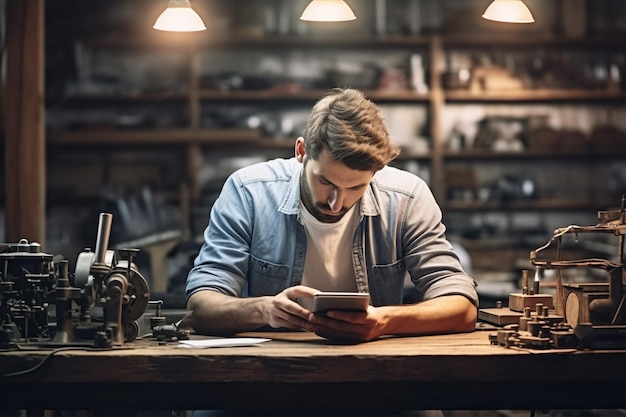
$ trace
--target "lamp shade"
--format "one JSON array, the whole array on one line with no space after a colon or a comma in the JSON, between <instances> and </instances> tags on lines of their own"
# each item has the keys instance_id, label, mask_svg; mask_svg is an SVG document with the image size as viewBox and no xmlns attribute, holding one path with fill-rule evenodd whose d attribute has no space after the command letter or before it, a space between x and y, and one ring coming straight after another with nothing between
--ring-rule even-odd
<instances>
[{"instance_id":1,"label":"lamp shade","mask_svg":"<svg viewBox=\"0 0 626 417\"><path fill-rule=\"evenodd\" d=\"M325 22L334 22L355 20L356 16L348 5L342 0L312 0L305 9L299 19L306 21Z\"/></svg>"},{"instance_id":2,"label":"lamp shade","mask_svg":"<svg viewBox=\"0 0 626 417\"><path fill-rule=\"evenodd\" d=\"M488 20L511 23L531 23L535 21L528 7L524 4L522 0L494 0L485 11L482 17Z\"/></svg>"},{"instance_id":3,"label":"lamp shade","mask_svg":"<svg viewBox=\"0 0 626 417\"><path fill-rule=\"evenodd\" d=\"M192 9L189 0L170 0L167 7L160 15L157 19L153 27L155 29L164 31L185 32L190 32L206 30L206 27L199 15Z\"/></svg>"}]
</instances>

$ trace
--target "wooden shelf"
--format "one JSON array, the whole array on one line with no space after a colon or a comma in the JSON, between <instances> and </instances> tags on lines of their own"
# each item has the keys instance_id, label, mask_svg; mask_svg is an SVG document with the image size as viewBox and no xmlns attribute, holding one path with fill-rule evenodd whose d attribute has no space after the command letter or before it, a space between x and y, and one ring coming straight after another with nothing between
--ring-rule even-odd
<instances>
[{"instance_id":1,"label":"wooden shelf","mask_svg":"<svg viewBox=\"0 0 626 417\"><path fill-rule=\"evenodd\" d=\"M319 99L328 93L328 89L310 90L297 89L290 91L278 89L252 90L229 90L199 89L197 95L199 99L209 101L231 102L244 101L248 102L271 101L302 101L311 102ZM76 95L60 98L52 98L48 100L48 104L54 106L56 102L65 105L91 105L95 106L152 102L173 101L181 101L190 99L188 93L178 91L174 92L157 92L92 95ZM430 94L422 94L407 90L362 90L365 95L376 102L394 102L427 103L430 98Z\"/></svg>"},{"instance_id":2,"label":"wooden shelf","mask_svg":"<svg viewBox=\"0 0 626 417\"><path fill-rule=\"evenodd\" d=\"M563 162L581 159L586 160L591 159L607 159L611 160L626 157L626 153L622 150L622 152L596 151L577 150L571 151L559 151L532 149L528 149L521 152L498 152L482 149L471 149L462 151L446 151L443 158L449 161L457 161L474 160L499 162L505 160L531 160L535 159L540 160L546 159L558 162Z\"/></svg>"},{"instance_id":3,"label":"wooden shelf","mask_svg":"<svg viewBox=\"0 0 626 417\"><path fill-rule=\"evenodd\" d=\"M559 198L544 198L540 199L519 200L508 202L492 201L476 202L454 201L447 201L444 208L449 211L525 211L572 211L583 210L591 212L597 211L599 207L608 207L614 204L610 202L603 202L581 199Z\"/></svg>"},{"instance_id":4,"label":"wooden shelf","mask_svg":"<svg viewBox=\"0 0 626 417\"><path fill-rule=\"evenodd\" d=\"M510 33L493 33L461 35L446 35L442 37L442 43L445 48L465 47L466 48L486 46L492 47L495 46L519 47L524 48L534 47L557 48L565 47L570 48L612 48L622 46L626 46L626 39L622 36L589 36L582 38L571 38L549 34L524 34L512 32Z\"/></svg>"},{"instance_id":5,"label":"wooden shelf","mask_svg":"<svg viewBox=\"0 0 626 417\"><path fill-rule=\"evenodd\" d=\"M199 98L204 100L235 101L291 101L295 100L310 101L314 101L320 99L328 93L328 89L316 90L307 90L285 91L271 89L265 90L234 90L224 91L205 89L199 90ZM362 90L365 95L371 99L378 102L427 102L430 97L428 94L420 94L407 90Z\"/></svg>"},{"instance_id":6,"label":"wooden shelf","mask_svg":"<svg viewBox=\"0 0 626 417\"><path fill-rule=\"evenodd\" d=\"M112 130L81 130L69 132L61 132L48 134L48 145L107 145L111 144L120 145L173 145L196 144L227 144L258 143L263 139L259 130L249 129L190 129L183 128L179 129L137 130Z\"/></svg>"},{"instance_id":7,"label":"wooden shelf","mask_svg":"<svg viewBox=\"0 0 626 417\"><path fill-rule=\"evenodd\" d=\"M529 89L527 90L474 91L464 90L448 90L444 92L445 99L448 103L461 102L461 103L472 102L482 103L495 102L573 102L614 101L620 100L623 102L626 98L626 91L620 91L597 90L577 89Z\"/></svg>"},{"instance_id":8,"label":"wooden shelf","mask_svg":"<svg viewBox=\"0 0 626 417\"><path fill-rule=\"evenodd\" d=\"M91 45L119 49L152 49L173 48L190 52L200 48L251 48L318 47L326 49L331 48L389 48L428 47L433 37L438 36L445 48L493 46L541 47L556 48L560 47L577 48L619 47L626 44L626 40L619 36L595 36L580 38L568 38L556 35L508 33L493 33L462 35L421 35L355 36L347 35L338 37L334 34L312 33L291 36L279 35L269 35L249 36L230 33L209 36L204 32L176 33L170 32L166 33L152 31L148 33L112 33L99 35L95 37L78 34L51 37L47 41L51 44L64 44L80 41Z\"/></svg>"},{"instance_id":9,"label":"wooden shelf","mask_svg":"<svg viewBox=\"0 0 626 417\"><path fill-rule=\"evenodd\" d=\"M230 33L214 36L207 36L206 32L194 33L153 32L149 34L128 34L118 33L97 35L97 37L76 35L63 37L57 36L48 41L52 44L65 44L79 41L95 46L125 50L159 50L163 48L181 50L185 52L192 52L198 49L208 48L213 49L255 49L262 48L266 49L291 47L334 49L361 48L401 48L420 47L427 48L431 41L431 36L387 36L383 37L369 36L337 36L332 34L314 33L297 36L276 35L256 36L247 36Z\"/></svg>"},{"instance_id":10,"label":"wooden shelf","mask_svg":"<svg viewBox=\"0 0 626 417\"><path fill-rule=\"evenodd\" d=\"M283 138L270 138L262 136L260 131L252 129L182 129L148 130L84 130L69 132L60 132L48 134L48 145L55 146L91 146L114 145L184 145L195 144L217 146L250 145L255 149L264 149L289 150L293 148L295 139Z\"/></svg>"},{"instance_id":11,"label":"wooden shelf","mask_svg":"<svg viewBox=\"0 0 626 417\"><path fill-rule=\"evenodd\" d=\"M578 89L574 90L528 89L530 90L490 91L448 90L444 92L445 101L449 103L457 103L476 102L480 103L499 102L588 102L601 101L606 102L622 100L626 99L626 92L622 91L592 90ZM211 89L199 89L198 98L205 100L234 101L263 101L270 100L277 101L282 100L291 101L295 100L310 101L316 100L328 93L328 89L312 90L299 90L285 91L278 89L254 90L229 90L223 91ZM95 95L76 95L60 98L50 98L48 102L79 105L103 105L130 102L180 101L190 98L188 93L178 91L174 92L163 91L161 92L149 92ZM409 90L363 90L364 94L374 101L383 102L428 102L431 97L429 93L419 93Z\"/></svg>"},{"instance_id":12,"label":"wooden shelf","mask_svg":"<svg viewBox=\"0 0 626 417\"><path fill-rule=\"evenodd\" d=\"M113 105L123 103L139 103L167 101L178 101L187 100L189 96L188 92L174 91L157 91L153 92L124 93L118 94L81 94L69 95L65 97L51 97L46 100L48 106L55 106L56 104L69 105L92 105L96 106L109 105Z\"/></svg>"}]
</instances>

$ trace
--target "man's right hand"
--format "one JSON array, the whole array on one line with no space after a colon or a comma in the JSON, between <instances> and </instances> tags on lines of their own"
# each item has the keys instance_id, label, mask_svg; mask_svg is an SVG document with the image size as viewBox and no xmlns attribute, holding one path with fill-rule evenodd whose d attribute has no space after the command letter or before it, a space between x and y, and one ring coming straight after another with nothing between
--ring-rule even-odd
<instances>
[{"instance_id":1,"label":"man's right hand","mask_svg":"<svg viewBox=\"0 0 626 417\"><path fill-rule=\"evenodd\" d=\"M187 308L192 313L185 319L185 325L192 328L196 332L200 334L218 335L231 334L248 331L253 331L268 324L275 329L283 328L312 331L313 327L308 319L311 312L296 302L300 298L312 297L318 290L303 286L294 286L286 289L275 296L267 296L240 298L209 290L199 291L193 294L188 301Z\"/></svg>"},{"instance_id":2,"label":"man's right hand","mask_svg":"<svg viewBox=\"0 0 626 417\"><path fill-rule=\"evenodd\" d=\"M301 330L313 331L313 327L308 320L311 311L301 306L297 301L300 297L311 298L319 291L313 288L299 285L298 286L290 287L284 290L272 298L267 318L269 325L274 328L303 329Z\"/></svg>"}]
</instances>

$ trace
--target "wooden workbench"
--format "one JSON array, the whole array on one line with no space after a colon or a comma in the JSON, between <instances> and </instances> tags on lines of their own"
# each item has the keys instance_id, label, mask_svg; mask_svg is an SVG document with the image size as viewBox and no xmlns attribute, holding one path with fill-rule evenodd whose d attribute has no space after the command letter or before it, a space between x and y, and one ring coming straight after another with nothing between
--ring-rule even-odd
<instances>
[{"instance_id":1,"label":"wooden workbench","mask_svg":"<svg viewBox=\"0 0 626 417\"><path fill-rule=\"evenodd\" d=\"M469 409L570 409L626 408L626 351L587 351L565 350L537 351L508 348L490 345L487 330L469 334L420 337L396 337L355 345L334 345L309 333L249 333L241 336L269 337L273 340L256 346L203 349L178 347L174 344L162 345L153 340L135 341L109 351L62 350L50 356L48 351L0 351L0 375L22 371L39 365L34 371L0 379L1 405L5 410L30 408L49 409L218 409L229 408L269 412L295 410L344 410Z\"/></svg>"}]
</instances>

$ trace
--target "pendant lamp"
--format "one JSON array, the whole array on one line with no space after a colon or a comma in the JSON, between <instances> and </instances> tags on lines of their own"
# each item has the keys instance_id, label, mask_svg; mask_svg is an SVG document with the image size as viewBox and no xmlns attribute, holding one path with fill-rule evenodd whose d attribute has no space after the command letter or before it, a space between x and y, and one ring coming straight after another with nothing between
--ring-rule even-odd
<instances>
[{"instance_id":1,"label":"pendant lamp","mask_svg":"<svg viewBox=\"0 0 626 417\"><path fill-rule=\"evenodd\" d=\"M511 23L531 23L535 21L528 7L524 4L522 0L494 0L485 11L482 17L488 20Z\"/></svg>"},{"instance_id":2,"label":"pendant lamp","mask_svg":"<svg viewBox=\"0 0 626 417\"><path fill-rule=\"evenodd\" d=\"M338 22L355 20L356 17L350 7L342 0L312 0L304 10L300 19L304 21L325 22Z\"/></svg>"},{"instance_id":3,"label":"pendant lamp","mask_svg":"<svg viewBox=\"0 0 626 417\"><path fill-rule=\"evenodd\" d=\"M153 27L155 29L164 31L185 32L190 32L206 30L206 27L199 15L191 8L190 0L169 0L168 6L157 19Z\"/></svg>"}]
</instances>

